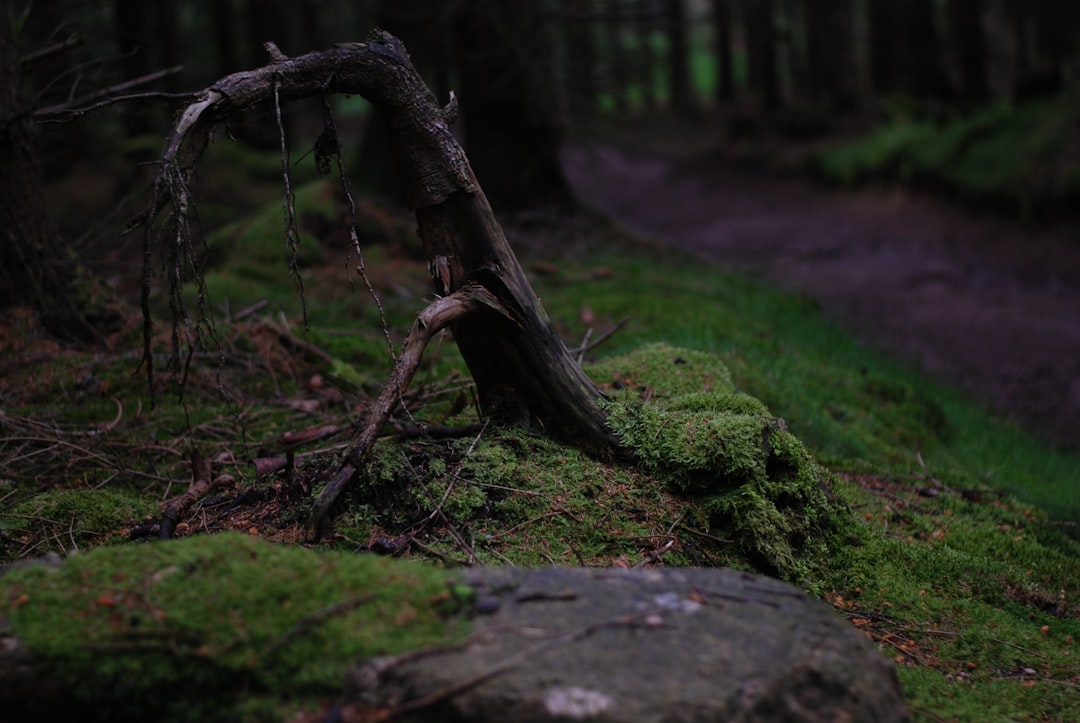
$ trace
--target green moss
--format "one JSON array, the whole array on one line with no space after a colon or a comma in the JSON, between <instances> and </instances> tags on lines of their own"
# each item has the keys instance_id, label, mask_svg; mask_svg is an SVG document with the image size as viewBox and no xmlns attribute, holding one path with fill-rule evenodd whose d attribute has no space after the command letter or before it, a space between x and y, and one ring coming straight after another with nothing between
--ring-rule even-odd
<instances>
[{"instance_id":1,"label":"green moss","mask_svg":"<svg viewBox=\"0 0 1080 723\"><path fill-rule=\"evenodd\" d=\"M208 242L211 250L210 265L218 267L228 266L231 272L241 276L248 275L257 280L263 280L266 273L277 275L288 268L292 253L286 241L284 228L285 218L280 203L267 206L259 213L233 223L217 232ZM297 219L314 217L335 218L338 206L333 185L327 181L316 181L297 190L295 196ZM326 262L318 240L308 239L308 243L298 244L298 262L302 268Z\"/></svg>"},{"instance_id":2,"label":"green moss","mask_svg":"<svg viewBox=\"0 0 1080 723\"><path fill-rule=\"evenodd\" d=\"M446 618L448 574L430 567L373 557L331 553L319 555L302 548L279 546L231 533L159 544L106 547L68 560L59 570L31 569L5 575L0 610L15 636L60 684L72 708L86 707L101 719L143 720L165 714L168 720L235 720L241 699L281 700L322 695L343 689L346 668L360 658L396 653L450 640L463 631L458 621Z\"/></svg>"},{"instance_id":3,"label":"green moss","mask_svg":"<svg viewBox=\"0 0 1080 723\"><path fill-rule=\"evenodd\" d=\"M638 457L644 472L668 482L677 493L689 497L704 513L714 534L737 541L754 566L810 587L817 587L832 547L853 532L848 509L828 496L825 475L799 441L757 399L733 391L728 371L718 357L655 343L591 370L600 379L611 374L636 391L620 394L609 406L609 423ZM684 391L711 388L716 391Z\"/></svg>"},{"instance_id":4,"label":"green moss","mask_svg":"<svg viewBox=\"0 0 1080 723\"><path fill-rule=\"evenodd\" d=\"M101 543L124 534L133 523L156 511L157 505L143 496L127 490L106 488L97 490L83 489L52 490L36 495L14 506L2 519L9 530L17 531L30 529L45 524L56 533L47 539L48 549L67 550L72 543L80 547Z\"/></svg>"},{"instance_id":5,"label":"green moss","mask_svg":"<svg viewBox=\"0 0 1080 723\"><path fill-rule=\"evenodd\" d=\"M712 354L690 349L677 348L664 343L654 343L644 345L631 354L599 361L586 370L594 380L603 385L612 385L617 388L626 387L647 388L653 396L667 397L695 392L711 392L730 393L735 391L730 372L724 364Z\"/></svg>"}]
</instances>

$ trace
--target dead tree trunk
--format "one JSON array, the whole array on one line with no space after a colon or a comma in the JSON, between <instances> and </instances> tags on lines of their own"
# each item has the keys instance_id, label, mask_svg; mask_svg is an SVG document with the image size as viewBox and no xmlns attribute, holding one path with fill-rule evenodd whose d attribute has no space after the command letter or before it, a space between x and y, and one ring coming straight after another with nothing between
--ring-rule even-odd
<instances>
[{"instance_id":1,"label":"dead tree trunk","mask_svg":"<svg viewBox=\"0 0 1080 723\"><path fill-rule=\"evenodd\" d=\"M190 243L186 218L192 203L187 191L189 177L212 129L232 114L257 104L339 93L360 94L382 109L389 122L391 147L408 202L415 212L439 299L420 314L374 411L339 470L314 505L309 532L313 538L321 533L334 500L363 465L378 430L396 406L415 369L427 340L440 328L449 327L474 378L483 414L493 422L532 426L603 458L630 457L606 423L601 391L588 378L561 341L519 265L463 152L447 126L455 104L440 108L411 63L399 40L380 32L368 41L288 59L269 46L275 61L259 69L233 74L215 83L182 113L167 143L146 224L147 258L153 241L163 233L173 248ZM172 210L164 225L152 223L170 205ZM145 363L152 363L148 343Z\"/></svg>"}]
</instances>

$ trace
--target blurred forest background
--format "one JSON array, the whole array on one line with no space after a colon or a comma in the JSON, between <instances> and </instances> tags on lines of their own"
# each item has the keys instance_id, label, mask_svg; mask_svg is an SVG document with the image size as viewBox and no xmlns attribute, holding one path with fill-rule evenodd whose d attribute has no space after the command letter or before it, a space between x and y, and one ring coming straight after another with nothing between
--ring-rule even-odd
<instances>
[{"instance_id":1,"label":"blurred forest background","mask_svg":"<svg viewBox=\"0 0 1080 723\"><path fill-rule=\"evenodd\" d=\"M478 176L500 212L573 202L558 162L559 146L569 133L676 117L721 131L734 142L767 134L771 143L823 138L848 129L847 144L805 159L810 168L835 181L853 183L871 177L922 178L1016 205L1024 215L1067 210L1080 195L1080 106L1072 89L1080 76L1080 6L1068 0L567 0L500 2L492 0L286 1L119 0L95 3L56 0L8 4L0 34L4 59L0 80L0 223L10 236L0 249L0 305L35 301L47 326L63 336L94 337L110 315L89 301L81 260L103 240L115 245L116 220L138 209L116 206L147 181L137 164L150 162L175 110L217 77L267 63L266 40L290 56L362 39L377 25L403 38L416 65L442 102L455 90L464 109L457 129ZM350 164L361 187L382 192L393 190L393 172L378 121L367 123L366 103L356 99L339 104L344 126L365 139ZM274 115L252 112L231 129L236 137L255 146L278 148ZM109 179L93 175L80 191L47 208L42 188L93 165L111 169ZM301 107L289 111L297 156L309 147ZM79 206L87 195L113 203L111 208ZM113 104L110 99L134 93L144 97Z\"/></svg>"}]
</instances>

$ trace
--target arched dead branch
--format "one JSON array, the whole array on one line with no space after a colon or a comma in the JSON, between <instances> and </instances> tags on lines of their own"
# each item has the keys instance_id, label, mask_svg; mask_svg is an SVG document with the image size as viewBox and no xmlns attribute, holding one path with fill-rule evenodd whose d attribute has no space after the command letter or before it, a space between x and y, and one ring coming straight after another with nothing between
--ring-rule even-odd
<instances>
[{"instance_id":1,"label":"arched dead branch","mask_svg":"<svg viewBox=\"0 0 1080 723\"><path fill-rule=\"evenodd\" d=\"M314 505L309 531L311 538L320 536L333 502L363 464L379 428L389 417L410 380L426 344L437 329L449 327L475 380L483 414L494 422L531 425L599 456L611 458L630 456L605 421L601 391L589 380L557 334L515 257L463 152L447 125L455 103L441 109L413 67L400 41L377 30L366 43L348 44L294 58L272 53L273 62L259 69L229 75L212 85L184 110L167 140L150 209L146 215L146 280L143 291L147 330L151 326L148 307L151 250L157 240L170 248L170 284L174 290L174 325L188 321L178 291L184 263L192 258L189 218L193 212L187 183L213 129L233 114L267 100L281 101L339 93L362 95L381 109L389 121L392 150L408 201L414 211L439 299L420 314L372 414L343 463ZM148 332L144 363L152 364ZM169 212L163 223L153 223L163 212Z\"/></svg>"}]
</instances>

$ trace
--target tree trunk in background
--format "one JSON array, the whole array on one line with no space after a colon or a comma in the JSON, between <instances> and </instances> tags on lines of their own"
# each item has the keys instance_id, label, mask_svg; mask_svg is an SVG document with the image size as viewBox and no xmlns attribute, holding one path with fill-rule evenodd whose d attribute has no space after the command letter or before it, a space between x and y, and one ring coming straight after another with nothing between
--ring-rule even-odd
<instances>
[{"instance_id":1,"label":"tree trunk in background","mask_svg":"<svg viewBox=\"0 0 1080 723\"><path fill-rule=\"evenodd\" d=\"M887 94L898 90L902 73L899 67L898 34L898 19L900 15L898 4L891 0L868 0L869 33L870 39L869 45L872 89L876 94Z\"/></svg>"},{"instance_id":2,"label":"tree trunk in background","mask_svg":"<svg viewBox=\"0 0 1080 723\"><path fill-rule=\"evenodd\" d=\"M249 67L259 67L266 63L269 57L264 47L264 42L274 42L285 55L295 54L297 50L292 32L293 4L287 0L248 0L246 18L248 42L248 59Z\"/></svg>"},{"instance_id":3,"label":"tree trunk in background","mask_svg":"<svg viewBox=\"0 0 1080 723\"><path fill-rule=\"evenodd\" d=\"M1013 14L1017 17L1018 33L1022 49L1027 51L1021 54L1022 65L1018 73L1015 94L1018 100L1055 94L1064 89L1066 77L1065 63L1077 41L1078 30L1076 24L1080 19L1080 9L1073 0L1041 0L1037 3L1014 3ZM1029 28L1033 31L1033 38L1026 33Z\"/></svg>"},{"instance_id":4,"label":"tree trunk in background","mask_svg":"<svg viewBox=\"0 0 1080 723\"><path fill-rule=\"evenodd\" d=\"M484 179L492 204L499 210L518 210L531 207L570 205L572 197L559 160L560 133L552 106L556 93L550 86L553 64L552 28L542 18L542 6L532 3L507 3L488 0L465 0L460 4L456 28L463 118L467 150L476 174Z\"/></svg>"},{"instance_id":5,"label":"tree trunk in background","mask_svg":"<svg viewBox=\"0 0 1080 723\"><path fill-rule=\"evenodd\" d=\"M597 98L597 51L595 39L595 25L593 19L593 0L561 0L560 8L564 17L563 24L564 37L567 99L566 108L571 117L589 117L595 112Z\"/></svg>"},{"instance_id":6,"label":"tree trunk in background","mask_svg":"<svg viewBox=\"0 0 1080 723\"><path fill-rule=\"evenodd\" d=\"M747 24L750 80L751 87L756 93L765 109L776 109L781 105L778 71L776 59L776 35L772 0L746 0L744 5Z\"/></svg>"},{"instance_id":7,"label":"tree trunk in background","mask_svg":"<svg viewBox=\"0 0 1080 723\"><path fill-rule=\"evenodd\" d=\"M233 3L226 0L207 0L210 8L213 38L214 42L216 65L219 76L228 75L240 69L240 57L237 51L237 42L236 13Z\"/></svg>"},{"instance_id":8,"label":"tree trunk in background","mask_svg":"<svg viewBox=\"0 0 1080 723\"><path fill-rule=\"evenodd\" d=\"M711 6L712 14L717 83L715 90L715 98L719 104L728 104L734 101L735 95L735 86L732 47L732 25L731 0L712 0Z\"/></svg>"},{"instance_id":9,"label":"tree trunk in background","mask_svg":"<svg viewBox=\"0 0 1080 723\"><path fill-rule=\"evenodd\" d=\"M183 65L183 47L182 30L180 21L179 0L157 0L157 33L159 49L159 61L161 67L166 68ZM169 92L180 92L182 88L182 79L180 74L172 74L165 79L165 89Z\"/></svg>"},{"instance_id":10,"label":"tree trunk in background","mask_svg":"<svg viewBox=\"0 0 1080 723\"><path fill-rule=\"evenodd\" d=\"M73 290L79 270L73 255L63 247L48 220L38 164L32 143L32 110L21 95L21 72L8 11L0 11L0 307L26 304L37 308L47 329L63 337L92 337L96 334L87 323L83 311L74 299Z\"/></svg>"},{"instance_id":11,"label":"tree trunk in background","mask_svg":"<svg viewBox=\"0 0 1080 723\"><path fill-rule=\"evenodd\" d=\"M807 39L807 73L810 95L815 100L839 106L850 106L854 100L854 32L851 0L803 0Z\"/></svg>"},{"instance_id":12,"label":"tree trunk in background","mask_svg":"<svg viewBox=\"0 0 1080 723\"><path fill-rule=\"evenodd\" d=\"M899 3L892 0L870 0L872 71L874 90L880 93L904 93L917 98L948 98L951 93L941 61L941 48L935 18L935 0L905 0Z\"/></svg>"},{"instance_id":13,"label":"tree trunk in background","mask_svg":"<svg viewBox=\"0 0 1080 723\"><path fill-rule=\"evenodd\" d=\"M634 25L634 32L636 37L637 59L636 74L642 93L642 106L648 110L656 109L658 105L656 74L659 61L653 39L658 20L652 12L653 4L650 0L636 0L633 6L638 19Z\"/></svg>"},{"instance_id":14,"label":"tree trunk in background","mask_svg":"<svg viewBox=\"0 0 1080 723\"><path fill-rule=\"evenodd\" d=\"M697 107L691 85L689 49L689 27L684 0L666 0L667 16L666 22L669 41L669 78L672 109L679 113L693 113Z\"/></svg>"},{"instance_id":15,"label":"tree trunk in background","mask_svg":"<svg viewBox=\"0 0 1080 723\"><path fill-rule=\"evenodd\" d=\"M407 48L414 66L442 104L447 102L450 90L451 49L447 29L452 26L453 5L434 4L426 0L383 0L375 6L374 24L399 38ZM402 199L402 185L390 151L389 132L386 119L381 111L374 109L360 142L353 177L359 189L397 200Z\"/></svg>"},{"instance_id":16,"label":"tree trunk in background","mask_svg":"<svg viewBox=\"0 0 1080 723\"><path fill-rule=\"evenodd\" d=\"M629 80L632 75L629 52L625 45L624 29L626 25L623 18L624 3L619 0L609 0L605 5L605 18L603 22L607 61L607 87L612 97L615 111L625 114L629 108L628 98Z\"/></svg>"},{"instance_id":17,"label":"tree trunk in background","mask_svg":"<svg viewBox=\"0 0 1080 723\"><path fill-rule=\"evenodd\" d=\"M142 0L116 0L113 6L115 37L122 77L128 79L143 76L158 68L151 62L152 46L147 4ZM147 132L156 125L147 105L139 103L128 103L121 107L125 129L129 135L137 135Z\"/></svg>"},{"instance_id":18,"label":"tree trunk in background","mask_svg":"<svg viewBox=\"0 0 1080 723\"><path fill-rule=\"evenodd\" d=\"M982 0L949 0L948 7L949 36L958 56L960 75L960 94L966 101L979 102L988 96L988 87L985 32L982 18L983 6Z\"/></svg>"},{"instance_id":19,"label":"tree trunk in background","mask_svg":"<svg viewBox=\"0 0 1080 723\"><path fill-rule=\"evenodd\" d=\"M901 5L905 10L906 18L903 48L905 52L904 65L910 72L909 92L917 98L930 98L945 99L952 95L942 62L940 36L935 20L935 0L906 0Z\"/></svg>"}]
</instances>

